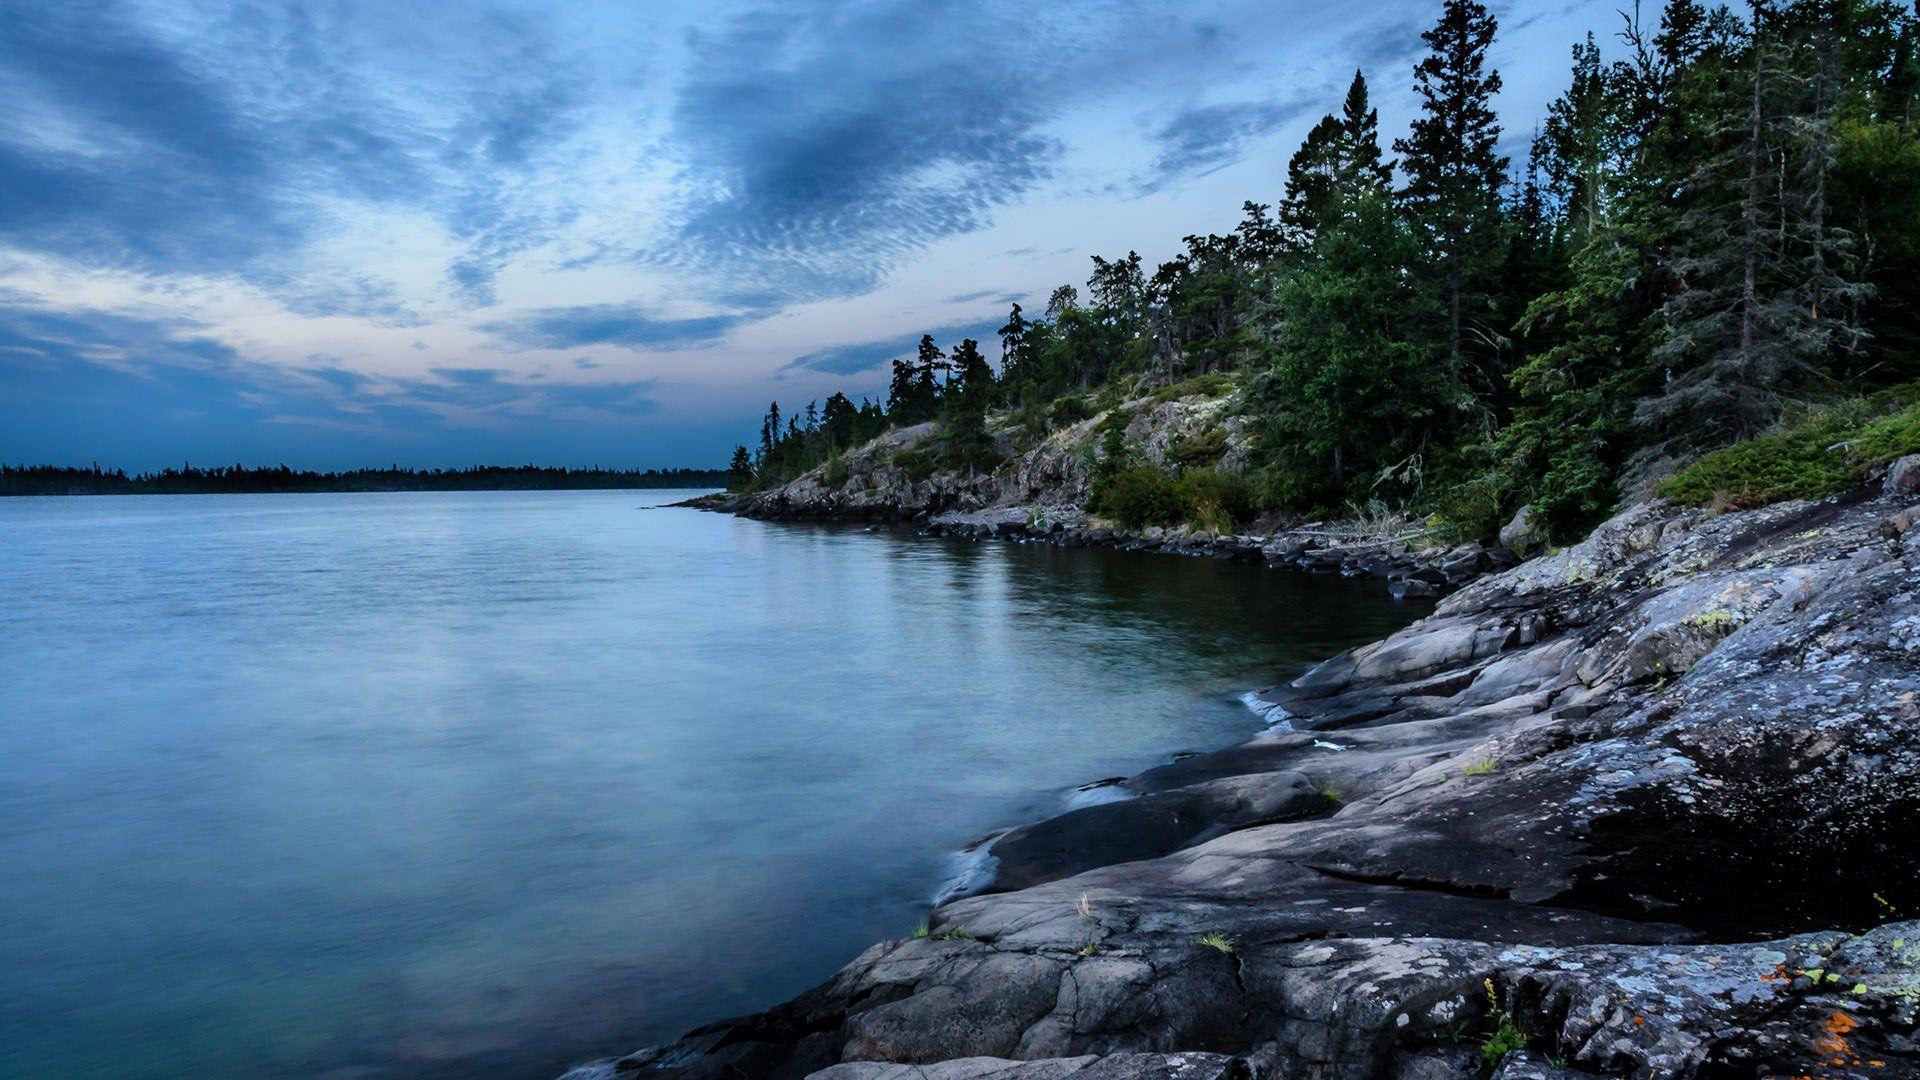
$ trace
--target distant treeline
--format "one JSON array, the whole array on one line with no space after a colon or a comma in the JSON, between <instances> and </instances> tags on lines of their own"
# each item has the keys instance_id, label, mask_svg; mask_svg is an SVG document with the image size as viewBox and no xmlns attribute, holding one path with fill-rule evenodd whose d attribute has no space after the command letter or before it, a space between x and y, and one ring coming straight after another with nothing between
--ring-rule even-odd
<instances>
[{"instance_id":1,"label":"distant treeline","mask_svg":"<svg viewBox=\"0 0 1920 1080\"><path fill-rule=\"evenodd\" d=\"M724 486L728 474L722 470L686 468L633 470L554 468L531 466L479 466L457 469L414 470L395 466L339 472L318 472L276 467L217 466L210 468L187 467L130 475L120 469L106 470L96 465L84 468L49 466L0 466L0 496L118 494L254 493L442 491L632 489L704 488Z\"/></svg>"}]
</instances>

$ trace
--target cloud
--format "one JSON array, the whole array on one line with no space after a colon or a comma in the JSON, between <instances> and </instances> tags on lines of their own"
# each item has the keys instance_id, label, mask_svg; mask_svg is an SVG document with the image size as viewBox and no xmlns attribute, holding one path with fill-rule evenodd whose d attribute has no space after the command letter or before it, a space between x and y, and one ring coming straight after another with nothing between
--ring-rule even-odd
<instances>
[{"instance_id":1,"label":"cloud","mask_svg":"<svg viewBox=\"0 0 1920 1080\"><path fill-rule=\"evenodd\" d=\"M482 329L522 348L561 349L597 344L612 344L636 349L700 347L715 344L729 331L749 319L750 315L738 314L682 318L658 318L627 305L607 304L572 307L540 309L484 325Z\"/></svg>"},{"instance_id":2,"label":"cloud","mask_svg":"<svg viewBox=\"0 0 1920 1080\"><path fill-rule=\"evenodd\" d=\"M776 289L786 300L849 296L870 290L904 259L937 240L983 227L995 210L1048 177L1062 144L1040 130L1057 108L1010 49L976 49L999 25L970 4L938 9L898 0L874 6L802 13L761 11L730 21L721 31L693 37L690 75L675 99L670 141L683 156L686 197L670 235L648 258L726 282L753 282Z\"/></svg>"},{"instance_id":3,"label":"cloud","mask_svg":"<svg viewBox=\"0 0 1920 1080\"><path fill-rule=\"evenodd\" d=\"M1252 101L1196 106L1187 109L1164 123L1152 136L1161 149L1140 186L1143 191L1155 191L1177 178L1208 173L1239 161L1250 143L1274 132L1310 110L1306 100L1282 102Z\"/></svg>"},{"instance_id":4,"label":"cloud","mask_svg":"<svg viewBox=\"0 0 1920 1080\"><path fill-rule=\"evenodd\" d=\"M257 362L188 321L37 308L0 296L0 457L9 463L99 460L142 468L178 460L271 462L284 460L362 463L393 453L418 461L422 447L464 445L462 432L487 432L490 438L546 446L547 460L581 460L557 455L560 446L595 442L606 432L605 450L618 450L617 432L631 438L631 421L658 412L651 380L536 384L508 370L440 367L423 376L393 377L354 371L323 355L304 365L286 366ZM340 442L313 444L287 431L336 433ZM498 458L475 442L472 460Z\"/></svg>"},{"instance_id":5,"label":"cloud","mask_svg":"<svg viewBox=\"0 0 1920 1080\"><path fill-rule=\"evenodd\" d=\"M394 9L299 3L221 13L188 10L150 19L141 7L85 0L56 4L0 0L0 86L9 114L0 120L0 241L90 267L232 276L280 296L294 311L357 315L402 322L417 318L394 298L392 283L352 270L330 282L309 248L353 224L358 208L382 207L438 221L461 249L449 269L450 285L474 302L490 302L493 277L507 258L544 240L572 209L529 190L526 178L543 153L574 126L580 100L573 72L554 56L534 19L453 7L422 18ZM458 61L436 66L398 52L416 35L459 42Z\"/></svg>"},{"instance_id":6,"label":"cloud","mask_svg":"<svg viewBox=\"0 0 1920 1080\"><path fill-rule=\"evenodd\" d=\"M923 334L918 332L877 340L829 347L799 357L784 365L782 370L803 370L849 376L868 372L895 358L914 355ZM954 324L928 331L942 347L950 347L963 339L972 338L983 343L983 352L992 353L984 344L992 341L1004 318L989 321Z\"/></svg>"}]
</instances>

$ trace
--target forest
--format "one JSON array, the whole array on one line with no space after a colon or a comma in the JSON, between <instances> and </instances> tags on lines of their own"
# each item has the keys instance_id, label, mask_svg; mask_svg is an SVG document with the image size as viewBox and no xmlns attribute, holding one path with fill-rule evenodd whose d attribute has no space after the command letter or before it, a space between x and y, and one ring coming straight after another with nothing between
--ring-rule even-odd
<instances>
[{"instance_id":1,"label":"forest","mask_svg":"<svg viewBox=\"0 0 1920 1080\"><path fill-rule=\"evenodd\" d=\"M278 467L221 466L201 469L190 465L134 475L93 465L85 468L49 466L0 466L0 496L41 495L442 491L632 489L704 488L721 486L727 478L725 471L691 468L628 470L484 466L456 469L416 470L395 466L338 472L317 472Z\"/></svg>"},{"instance_id":2,"label":"forest","mask_svg":"<svg viewBox=\"0 0 1920 1080\"><path fill-rule=\"evenodd\" d=\"M1268 202L1249 201L1231 232L1186 237L1179 255L1149 268L1137 253L1095 258L1085 286L1060 285L1039 314L1012 305L991 362L978 341L922 341L917 356L894 359L885 400L855 402L840 393L795 415L770 407L756 446L735 449L730 472L736 490L775 487L893 426L938 421L940 464L969 471L996 467L1000 432L1031 440L1154 393L1227 392L1257 438L1250 465L1227 474L1205 460L1155 468L1136 463L1113 425L1093 462L1094 508L1135 523L1177 523L1203 501L1238 521L1273 512L1336 513L1377 505L1423 515L1460 535L1488 536L1521 507L1558 539L1577 536L1625 500L1655 495L1734 506L1837 492L1891 457L1920 449L1920 132L1916 131L1920 30L1914 11L1884 0L1758 1L1743 11L1673 0L1656 14L1634 9L1571 46L1568 85L1533 128L1523 160L1509 160L1495 105L1502 79L1489 63L1497 19L1477 0L1445 0L1412 76L1419 110L1406 133L1386 140L1363 73L1306 136Z\"/></svg>"}]
</instances>

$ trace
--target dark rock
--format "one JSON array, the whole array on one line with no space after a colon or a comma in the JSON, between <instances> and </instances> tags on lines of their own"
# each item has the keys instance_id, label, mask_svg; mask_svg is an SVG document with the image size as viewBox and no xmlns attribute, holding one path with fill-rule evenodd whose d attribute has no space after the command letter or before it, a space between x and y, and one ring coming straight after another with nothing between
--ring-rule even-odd
<instances>
[{"instance_id":1,"label":"dark rock","mask_svg":"<svg viewBox=\"0 0 1920 1080\"><path fill-rule=\"evenodd\" d=\"M1389 583L1389 591L1396 599L1421 598L1431 598L1439 595L1438 588L1424 580L1417 578L1403 578Z\"/></svg>"}]
</instances>

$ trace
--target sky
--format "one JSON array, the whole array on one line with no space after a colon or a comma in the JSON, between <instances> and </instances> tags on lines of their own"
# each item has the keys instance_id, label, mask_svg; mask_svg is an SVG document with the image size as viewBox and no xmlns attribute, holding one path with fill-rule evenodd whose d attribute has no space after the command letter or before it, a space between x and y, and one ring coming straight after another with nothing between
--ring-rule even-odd
<instances>
[{"instance_id":1,"label":"sky","mask_svg":"<svg viewBox=\"0 0 1920 1080\"><path fill-rule=\"evenodd\" d=\"M838 390L879 396L889 358L909 352L921 333L988 340L1013 301L1038 309L1055 284L1085 281L1091 254L1171 257L1185 235L1230 229L1244 200L1277 201L1290 153L1363 69L1391 140L1412 117L1411 72L1439 0L1330 4L1318 0L745 2L727 0L191 3L0 0L0 462L154 467L242 462L316 468L524 463L626 467L721 464L774 398L790 409ZM1614 1L1491 5L1503 28L1492 58L1507 84L1499 104L1515 159L1567 76L1571 43L1593 29L1606 45L1621 23Z\"/></svg>"}]
</instances>

